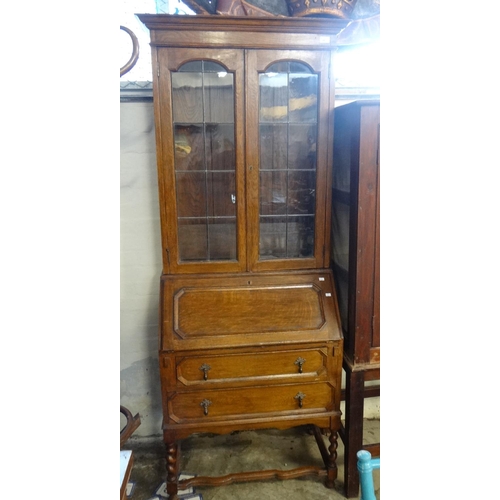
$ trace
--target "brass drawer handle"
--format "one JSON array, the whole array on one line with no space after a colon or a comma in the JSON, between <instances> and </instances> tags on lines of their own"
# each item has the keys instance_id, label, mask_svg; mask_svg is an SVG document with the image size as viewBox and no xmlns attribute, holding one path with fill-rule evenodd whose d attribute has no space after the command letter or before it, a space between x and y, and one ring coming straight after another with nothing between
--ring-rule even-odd
<instances>
[{"instance_id":1,"label":"brass drawer handle","mask_svg":"<svg viewBox=\"0 0 500 500\"><path fill-rule=\"evenodd\" d=\"M199 369L202 371L203 371L203 377L205 381L208 379L208 371L212 368L207 364L205 363L201 365Z\"/></svg>"},{"instance_id":2,"label":"brass drawer handle","mask_svg":"<svg viewBox=\"0 0 500 500\"><path fill-rule=\"evenodd\" d=\"M298 365L299 371L298 369L299 373L303 373L303 364L304 364L306 360L304 358L300 357L295 361L295 363L293 364Z\"/></svg>"},{"instance_id":3,"label":"brass drawer handle","mask_svg":"<svg viewBox=\"0 0 500 500\"><path fill-rule=\"evenodd\" d=\"M209 407L212 403L210 400L206 399L204 399L200 404L204 409L204 415L207 416L208 414L208 405Z\"/></svg>"},{"instance_id":4,"label":"brass drawer handle","mask_svg":"<svg viewBox=\"0 0 500 500\"><path fill-rule=\"evenodd\" d=\"M299 392L294 398L298 400L299 408L302 408L303 406L303 399L307 396L304 393L300 392Z\"/></svg>"}]
</instances>

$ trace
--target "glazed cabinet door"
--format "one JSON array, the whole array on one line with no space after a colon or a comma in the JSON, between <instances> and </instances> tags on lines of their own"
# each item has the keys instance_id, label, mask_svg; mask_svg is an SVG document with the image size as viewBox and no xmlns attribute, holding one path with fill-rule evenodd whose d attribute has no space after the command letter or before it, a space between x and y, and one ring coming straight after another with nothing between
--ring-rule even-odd
<instances>
[{"instance_id":1,"label":"glazed cabinet door","mask_svg":"<svg viewBox=\"0 0 500 500\"><path fill-rule=\"evenodd\" d=\"M159 73L157 84L159 97L156 102L158 116L157 125L159 140L158 162L160 199L164 200L161 207L164 257L164 273L238 272L246 269L243 110L244 52L240 50L194 49L187 48L172 50L158 47L157 54Z\"/></svg>"},{"instance_id":2,"label":"glazed cabinet door","mask_svg":"<svg viewBox=\"0 0 500 500\"><path fill-rule=\"evenodd\" d=\"M247 176L248 218L248 266L250 270L261 271L327 267L329 263L325 254L325 240L328 163L331 155L330 136L330 51L280 50L251 50L247 52L246 89Z\"/></svg>"}]
</instances>

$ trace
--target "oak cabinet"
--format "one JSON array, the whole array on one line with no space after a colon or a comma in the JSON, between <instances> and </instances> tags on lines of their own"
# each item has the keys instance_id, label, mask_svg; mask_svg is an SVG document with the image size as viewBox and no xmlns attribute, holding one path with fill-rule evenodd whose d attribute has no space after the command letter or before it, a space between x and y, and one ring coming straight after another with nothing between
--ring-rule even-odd
<instances>
[{"instance_id":1,"label":"oak cabinet","mask_svg":"<svg viewBox=\"0 0 500 500\"><path fill-rule=\"evenodd\" d=\"M336 462L337 433L340 428L340 389L343 341L334 281L330 266L330 241L334 95L332 69L335 36L348 22L334 19L229 18L216 16L138 15L151 32L163 264L161 280L159 351L163 404L163 432L167 450L167 492L173 496L179 486L226 484L228 479L198 477L178 482L180 440L198 432L228 433L237 430L290 427L311 424L325 467L304 467L290 471L261 471L231 475L230 481L295 477L308 474L324 475L330 488L337 475ZM328 447L322 435L328 435Z\"/></svg>"}]
</instances>

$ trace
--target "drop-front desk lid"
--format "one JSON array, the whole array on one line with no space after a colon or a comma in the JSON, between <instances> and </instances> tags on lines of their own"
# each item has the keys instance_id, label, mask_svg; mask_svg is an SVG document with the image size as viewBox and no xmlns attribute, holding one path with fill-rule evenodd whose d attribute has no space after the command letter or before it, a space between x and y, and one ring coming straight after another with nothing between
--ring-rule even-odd
<instances>
[{"instance_id":1,"label":"drop-front desk lid","mask_svg":"<svg viewBox=\"0 0 500 500\"><path fill-rule=\"evenodd\" d=\"M335 288L330 270L309 270L277 273L257 273L222 275L163 275L161 282L161 320L160 349L164 351L200 349L258 345L287 344L338 340L342 338Z\"/></svg>"}]
</instances>

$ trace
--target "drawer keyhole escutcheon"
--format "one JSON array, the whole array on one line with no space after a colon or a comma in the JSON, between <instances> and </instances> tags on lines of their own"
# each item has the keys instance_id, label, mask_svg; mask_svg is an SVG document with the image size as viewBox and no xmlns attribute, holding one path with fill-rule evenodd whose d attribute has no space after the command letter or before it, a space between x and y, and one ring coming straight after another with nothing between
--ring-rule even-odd
<instances>
[{"instance_id":1,"label":"drawer keyhole escutcheon","mask_svg":"<svg viewBox=\"0 0 500 500\"><path fill-rule=\"evenodd\" d=\"M202 371L203 371L203 377L205 381L208 379L208 372L211 368L211 366L205 363L201 365L199 369Z\"/></svg>"},{"instance_id":2,"label":"drawer keyhole escutcheon","mask_svg":"<svg viewBox=\"0 0 500 500\"><path fill-rule=\"evenodd\" d=\"M207 416L208 414L208 408L212 403L210 400L206 399L204 399L200 404L200 406L202 406L204 410L204 415Z\"/></svg>"},{"instance_id":3,"label":"drawer keyhole escutcheon","mask_svg":"<svg viewBox=\"0 0 500 500\"><path fill-rule=\"evenodd\" d=\"M300 392L299 392L294 398L298 400L299 408L302 408L303 406L303 399L307 396L304 393Z\"/></svg>"},{"instance_id":4,"label":"drawer keyhole escutcheon","mask_svg":"<svg viewBox=\"0 0 500 500\"><path fill-rule=\"evenodd\" d=\"M303 373L303 364L304 364L306 360L304 358L300 357L295 361L295 365L299 366L298 367L298 371L299 373Z\"/></svg>"}]
</instances>

